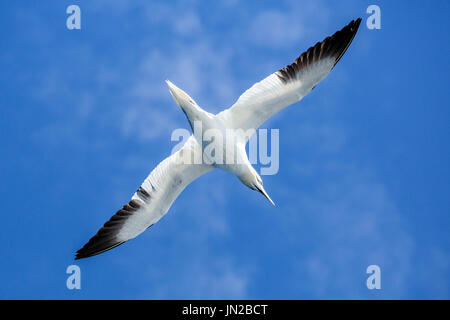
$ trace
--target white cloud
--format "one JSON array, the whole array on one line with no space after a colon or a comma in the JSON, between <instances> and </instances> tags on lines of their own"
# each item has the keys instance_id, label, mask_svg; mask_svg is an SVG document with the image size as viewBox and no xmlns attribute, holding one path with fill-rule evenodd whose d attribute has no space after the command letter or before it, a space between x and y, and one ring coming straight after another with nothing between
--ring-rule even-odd
<instances>
[{"instance_id":1,"label":"white cloud","mask_svg":"<svg viewBox=\"0 0 450 320\"><path fill-rule=\"evenodd\" d=\"M186 35L190 35L192 36L200 32L201 28L201 24L200 20L198 16L194 11L190 10L191 11L185 12L175 19L174 19L173 23L174 29L179 35L188 36Z\"/></svg>"},{"instance_id":2,"label":"white cloud","mask_svg":"<svg viewBox=\"0 0 450 320\"><path fill-rule=\"evenodd\" d=\"M285 205L279 208L284 211L284 221L279 222L282 229L291 230L292 236L290 240L302 247L302 255L298 259L298 274L293 274L292 283L302 283L304 278L309 279L300 291L308 297L349 298L358 298L367 297L368 290L365 286L365 268L371 264L380 265L382 272L382 285L388 294L387 298L398 298L407 297L413 271L412 261L416 244L410 232L407 220L397 206L389 191L370 163L362 164L342 159L351 143L348 128L336 122L332 114L341 108L339 90L328 90L326 100L314 99L314 108L308 108L309 102L293 106L302 109L297 111L303 118L301 125L290 125L280 130L280 139L285 139L295 150L284 151L285 157L279 160L284 164L284 168L294 174L299 184L290 185L285 181L276 180L274 190L285 197ZM308 238L298 236L293 230L307 231ZM310 118L311 113L325 114L318 119ZM304 189L305 185L312 185L314 189ZM336 81L338 88L346 84ZM329 106L329 101L334 101L333 106Z\"/></svg>"},{"instance_id":3,"label":"white cloud","mask_svg":"<svg viewBox=\"0 0 450 320\"><path fill-rule=\"evenodd\" d=\"M381 266L383 277L383 285L388 288L390 297L397 298L405 297L407 293L408 281L412 271L411 267L414 242L408 231L407 222L398 211L383 185L376 181L376 178L362 174L359 170L343 167L329 174L338 178L325 179L317 192L297 192L302 195L297 203L293 203L290 210L292 214L302 208L303 215L313 215L315 219L308 219L309 225L320 244L316 246L299 261L299 265L307 272L311 282L310 290L319 296L324 293L335 294L335 298L360 298L368 291L364 288L365 268L372 263ZM360 268L355 270L355 264L360 264ZM295 217L297 224L300 218Z\"/></svg>"},{"instance_id":4,"label":"white cloud","mask_svg":"<svg viewBox=\"0 0 450 320\"><path fill-rule=\"evenodd\" d=\"M263 46L278 47L290 46L301 38L303 29L302 22L300 19L291 19L290 15L277 11L267 11L258 14L251 24L249 30L249 39L255 44L261 45Z\"/></svg>"},{"instance_id":5,"label":"white cloud","mask_svg":"<svg viewBox=\"0 0 450 320\"><path fill-rule=\"evenodd\" d=\"M229 259L215 257L211 262L211 256L206 256L200 257L194 253L189 264L177 265L183 270L178 273L171 269L167 274L163 270L149 271L147 281L151 284L152 288L148 292L142 293L140 298L175 299L245 299L247 293L248 277L245 271L237 271L235 266L232 265ZM160 281L168 276L171 277L170 281Z\"/></svg>"},{"instance_id":6,"label":"white cloud","mask_svg":"<svg viewBox=\"0 0 450 320\"><path fill-rule=\"evenodd\" d=\"M327 7L323 5L321 1L287 1L285 10L267 10L255 13L255 17L250 19L250 25L248 31L248 37L251 42L259 46L274 48L281 48L295 46L308 35L319 26L327 19L329 13Z\"/></svg>"}]
</instances>

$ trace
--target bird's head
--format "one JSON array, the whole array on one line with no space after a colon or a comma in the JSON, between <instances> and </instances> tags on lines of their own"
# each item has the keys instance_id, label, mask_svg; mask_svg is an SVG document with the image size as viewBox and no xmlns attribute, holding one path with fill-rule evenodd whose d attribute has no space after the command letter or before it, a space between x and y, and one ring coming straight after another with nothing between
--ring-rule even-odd
<instances>
[{"instance_id":1,"label":"bird's head","mask_svg":"<svg viewBox=\"0 0 450 320\"><path fill-rule=\"evenodd\" d=\"M181 109L185 110L187 106L197 106L197 105L193 98L192 98L185 92L181 89L176 86L171 82L169 80L165 80L173 97L176 102L179 106Z\"/></svg>"},{"instance_id":2,"label":"bird's head","mask_svg":"<svg viewBox=\"0 0 450 320\"><path fill-rule=\"evenodd\" d=\"M263 182L261 178L254 168L252 167L251 166L251 170L240 176L239 177L239 178L243 184L244 184L251 189L259 192L270 201L271 204L275 206L274 202L272 200L267 193L263 187Z\"/></svg>"}]
</instances>

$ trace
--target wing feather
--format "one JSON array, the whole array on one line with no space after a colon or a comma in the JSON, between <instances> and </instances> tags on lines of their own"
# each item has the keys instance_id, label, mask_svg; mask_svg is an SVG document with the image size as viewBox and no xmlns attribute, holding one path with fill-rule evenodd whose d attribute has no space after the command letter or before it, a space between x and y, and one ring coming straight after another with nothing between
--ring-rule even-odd
<instances>
[{"instance_id":1,"label":"wing feather","mask_svg":"<svg viewBox=\"0 0 450 320\"><path fill-rule=\"evenodd\" d=\"M162 161L149 175L133 196L131 200L118 211L104 225L76 254L75 259L80 259L96 255L114 248L135 237L160 220L167 212L173 202L187 185L200 176L212 170L215 167L205 164L194 164L195 152L202 152L200 146L192 135L180 150Z\"/></svg>"},{"instance_id":2,"label":"wing feather","mask_svg":"<svg viewBox=\"0 0 450 320\"><path fill-rule=\"evenodd\" d=\"M343 55L355 36L361 21L361 17L352 21L346 26L331 36L326 38L300 55L293 63L270 75L263 80L255 84L241 95L234 105L228 109L217 115L229 126L236 129L255 130L272 115L284 108L300 100L306 95L322 80L326 77Z\"/></svg>"}]
</instances>

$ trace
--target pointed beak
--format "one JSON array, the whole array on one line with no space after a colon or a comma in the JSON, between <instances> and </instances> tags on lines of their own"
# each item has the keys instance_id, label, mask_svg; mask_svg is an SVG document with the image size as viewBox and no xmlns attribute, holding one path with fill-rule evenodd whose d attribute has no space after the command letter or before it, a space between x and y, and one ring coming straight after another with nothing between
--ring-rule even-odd
<instances>
[{"instance_id":1,"label":"pointed beak","mask_svg":"<svg viewBox=\"0 0 450 320\"><path fill-rule=\"evenodd\" d=\"M268 195L262 186L261 187L257 187L257 190L268 199L273 206L275 206L274 202L272 200Z\"/></svg>"}]
</instances>

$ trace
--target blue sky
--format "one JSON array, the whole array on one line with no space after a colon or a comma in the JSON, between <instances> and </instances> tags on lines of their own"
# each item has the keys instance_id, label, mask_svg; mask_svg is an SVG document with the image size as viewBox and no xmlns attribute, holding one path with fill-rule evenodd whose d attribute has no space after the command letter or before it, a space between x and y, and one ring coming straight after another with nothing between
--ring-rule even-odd
<instances>
[{"instance_id":1,"label":"blue sky","mask_svg":"<svg viewBox=\"0 0 450 320\"><path fill-rule=\"evenodd\" d=\"M73 1L1 1L0 6L0 130L1 134L0 181L2 228L0 235L0 298L75 299L194 299L198 298L299 299L412 299L449 298L450 275L449 114L448 94L450 5L448 1L251 1L202 1ZM190 128L172 99L163 80L169 79L189 93L204 109L215 113L232 104L243 91L272 72L292 62L300 53L361 15L364 20L354 42L331 74L305 99L271 118L263 127L280 129L280 168L277 175L263 176L265 188L278 206L272 207L261 195L251 191L229 174L216 170L198 179L181 194L165 217L141 236L111 251L91 259L73 261L74 253L127 201L154 166L169 154L174 144L169 138L175 128ZM82 30L66 29L66 8L73 3L81 6ZM371 3L381 6L381 30L370 30L365 27L366 9ZM73 263L81 266L82 290L66 289L66 268ZM373 264L381 267L381 290L366 289L366 267Z\"/></svg>"}]
</instances>

